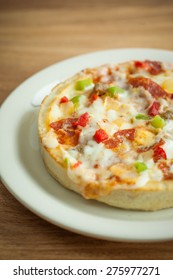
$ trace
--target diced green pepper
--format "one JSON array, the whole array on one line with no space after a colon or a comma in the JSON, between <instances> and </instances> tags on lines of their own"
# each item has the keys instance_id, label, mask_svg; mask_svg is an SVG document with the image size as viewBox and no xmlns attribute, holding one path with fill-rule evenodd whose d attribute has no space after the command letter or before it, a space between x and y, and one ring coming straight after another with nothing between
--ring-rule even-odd
<instances>
[{"instance_id":1,"label":"diced green pepper","mask_svg":"<svg viewBox=\"0 0 173 280\"><path fill-rule=\"evenodd\" d=\"M137 162L134 164L137 172L139 173L144 171L147 170L147 165L143 162Z\"/></svg>"},{"instance_id":2,"label":"diced green pepper","mask_svg":"<svg viewBox=\"0 0 173 280\"><path fill-rule=\"evenodd\" d=\"M77 95L75 96L70 100L73 102L73 103L75 107L75 108L79 107L80 103L79 105L79 102L81 95Z\"/></svg>"},{"instance_id":3,"label":"diced green pepper","mask_svg":"<svg viewBox=\"0 0 173 280\"><path fill-rule=\"evenodd\" d=\"M124 93L124 89L121 88L117 86L114 86L107 88L107 92L109 96L114 97L116 93Z\"/></svg>"},{"instance_id":4,"label":"diced green pepper","mask_svg":"<svg viewBox=\"0 0 173 280\"><path fill-rule=\"evenodd\" d=\"M76 82L75 89L80 91L85 90L88 86L92 85L92 80L89 78L83 80L79 80Z\"/></svg>"},{"instance_id":5,"label":"diced green pepper","mask_svg":"<svg viewBox=\"0 0 173 280\"><path fill-rule=\"evenodd\" d=\"M158 115L157 115L152 119L151 124L152 126L156 128L163 128L165 125L165 120Z\"/></svg>"},{"instance_id":6,"label":"diced green pepper","mask_svg":"<svg viewBox=\"0 0 173 280\"><path fill-rule=\"evenodd\" d=\"M69 159L68 158L64 158L64 166L67 168L69 164Z\"/></svg>"},{"instance_id":7,"label":"diced green pepper","mask_svg":"<svg viewBox=\"0 0 173 280\"><path fill-rule=\"evenodd\" d=\"M139 120L140 119L145 120L149 120L150 118L151 117L145 114L138 114L134 117Z\"/></svg>"}]
</instances>

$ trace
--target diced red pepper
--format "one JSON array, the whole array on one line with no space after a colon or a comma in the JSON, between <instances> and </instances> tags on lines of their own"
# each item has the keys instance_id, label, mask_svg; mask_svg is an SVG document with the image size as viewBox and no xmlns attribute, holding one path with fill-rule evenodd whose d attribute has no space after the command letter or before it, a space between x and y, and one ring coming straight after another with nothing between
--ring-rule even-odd
<instances>
[{"instance_id":1,"label":"diced red pepper","mask_svg":"<svg viewBox=\"0 0 173 280\"><path fill-rule=\"evenodd\" d=\"M143 62L141 61L135 61L134 64L136 68L142 68L143 66Z\"/></svg>"},{"instance_id":2,"label":"diced red pepper","mask_svg":"<svg viewBox=\"0 0 173 280\"><path fill-rule=\"evenodd\" d=\"M109 137L107 133L102 129L100 129L96 131L93 137L96 142L99 143L106 141Z\"/></svg>"},{"instance_id":3,"label":"diced red pepper","mask_svg":"<svg viewBox=\"0 0 173 280\"><path fill-rule=\"evenodd\" d=\"M92 103L96 100L98 99L98 95L95 93L91 95L90 98L90 102Z\"/></svg>"},{"instance_id":4,"label":"diced red pepper","mask_svg":"<svg viewBox=\"0 0 173 280\"><path fill-rule=\"evenodd\" d=\"M158 112L160 107L160 103L156 101L155 100L149 108L148 111L148 115L153 116L155 116L159 114Z\"/></svg>"},{"instance_id":5,"label":"diced red pepper","mask_svg":"<svg viewBox=\"0 0 173 280\"><path fill-rule=\"evenodd\" d=\"M65 96L63 96L60 100L60 104L62 103L66 103L70 100Z\"/></svg>"},{"instance_id":6,"label":"diced red pepper","mask_svg":"<svg viewBox=\"0 0 173 280\"><path fill-rule=\"evenodd\" d=\"M165 159L166 161L167 157L167 156L164 150L162 149L164 148L158 147L154 149L153 159L155 163L156 162L159 161L161 159Z\"/></svg>"},{"instance_id":7,"label":"diced red pepper","mask_svg":"<svg viewBox=\"0 0 173 280\"><path fill-rule=\"evenodd\" d=\"M162 138L158 141L160 142L155 143L152 147L152 149L155 149L165 144L165 142Z\"/></svg>"},{"instance_id":8,"label":"diced red pepper","mask_svg":"<svg viewBox=\"0 0 173 280\"><path fill-rule=\"evenodd\" d=\"M72 168L76 168L81 164L83 163L80 161L78 161L74 164L73 164Z\"/></svg>"},{"instance_id":9,"label":"diced red pepper","mask_svg":"<svg viewBox=\"0 0 173 280\"><path fill-rule=\"evenodd\" d=\"M81 127L84 127L88 124L89 120L89 115L86 111L86 113L82 114L74 124L74 125L78 126L77 125L83 126Z\"/></svg>"}]
</instances>

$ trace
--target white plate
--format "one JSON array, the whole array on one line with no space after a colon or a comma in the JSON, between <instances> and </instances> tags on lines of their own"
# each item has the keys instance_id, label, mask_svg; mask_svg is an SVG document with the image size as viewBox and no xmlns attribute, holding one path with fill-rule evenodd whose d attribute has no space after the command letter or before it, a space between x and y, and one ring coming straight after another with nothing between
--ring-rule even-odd
<instances>
[{"instance_id":1,"label":"white plate","mask_svg":"<svg viewBox=\"0 0 173 280\"><path fill-rule=\"evenodd\" d=\"M119 49L115 50L107 50L78 56L53 65L45 69L28 79L15 90L13 92L2 105L0 116L0 168L2 179L8 190L24 205L39 216L48 221L65 229L86 235L109 240L122 240L145 241L168 240L173 238L173 209L169 209L155 212L147 212L131 211L116 209L94 201L85 200L77 194L65 189L50 176L45 168L40 155L37 134L37 123L38 107L33 107L32 103L41 88L50 84L57 80L61 80L72 75L85 67L91 67L106 63L114 63L134 59L149 59L165 61L173 61L173 52L150 49Z\"/></svg>"}]
</instances>

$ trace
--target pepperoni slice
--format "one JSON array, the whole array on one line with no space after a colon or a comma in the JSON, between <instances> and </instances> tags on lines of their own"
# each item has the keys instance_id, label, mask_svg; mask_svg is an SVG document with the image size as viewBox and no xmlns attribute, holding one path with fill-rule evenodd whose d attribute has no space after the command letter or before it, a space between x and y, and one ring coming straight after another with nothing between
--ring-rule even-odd
<instances>
[{"instance_id":1,"label":"pepperoni slice","mask_svg":"<svg viewBox=\"0 0 173 280\"><path fill-rule=\"evenodd\" d=\"M162 139L160 139L159 142L158 142L153 145L145 147L141 147L137 149L137 152L140 153L146 152L152 149L154 149L152 150L156 149L164 144L166 142Z\"/></svg>"},{"instance_id":2,"label":"pepperoni slice","mask_svg":"<svg viewBox=\"0 0 173 280\"><path fill-rule=\"evenodd\" d=\"M134 139L135 133L135 129L133 128L131 129L127 129L121 130L115 133L114 136L115 138L117 136L118 138L118 135L123 136L127 139L133 141Z\"/></svg>"},{"instance_id":3,"label":"pepperoni slice","mask_svg":"<svg viewBox=\"0 0 173 280\"><path fill-rule=\"evenodd\" d=\"M136 68L142 68L144 69L152 75L157 75L163 72L162 64L160 62L156 61L144 60L146 61L135 61L134 63Z\"/></svg>"},{"instance_id":4,"label":"pepperoni slice","mask_svg":"<svg viewBox=\"0 0 173 280\"><path fill-rule=\"evenodd\" d=\"M63 130L74 128L76 125L75 124L78 119L79 118L68 118L66 119L62 119L55 122L53 122L50 124L50 128L51 127L56 131L58 131L60 129L65 129Z\"/></svg>"},{"instance_id":5,"label":"pepperoni slice","mask_svg":"<svg viewBox=\"0 0 173 280\"><path fill-rule=\"evenodd\" d=\"M151 74L153 75L157 75L163 72L162 64L160 62L156 61L145 60L144 63L144 67L146 70L147 71Z\"/></svg>"},{"instance_id":6,"label":"pepperoni slice","mask_svg":"<svg viewBox=\"0 0 173 280\"><path fill-rule=\"evenodd\" d=\"M78 144L79 140L79 138L81 130L77 129L73 130L65 130L61 129L56 132L56 135L57 133L59 143L65 145L76 146Z\"/></svg>"},{"instance_id":7,"label":"pepperoni slice","mask_svg":"<svg viewBox=\"0 0 173 280\"><path fill-rule=\"evenodd\" d=\"M78 119L76 118L66 118L68 119L64 119L54 122L53 121L50 125L55 131L58 136L58 140L60 144L75 146L78 144L81 129L77 129L75 124Z\"/></svg>"},{"instance_id":8,"label":"pepperoni slice","mask_svg":"<svg viewBox=\"0 0 173 280\"><path fill-rule=\"evenodd\" d=\"M123 141L123 138L119 137L121 138L111 138L104 142L104 143L106 147L106 148L111 149L117 148Z\"/></svg>"},{"instance_id":9,"label":"pepperoni slice","mask_svg":"<svg viewBox=\"0 0 173 280\"><path fill-rule=\"evenodd\" d=\"M115 133L112 138L111 138L104 142L104 143L106 147L106 148L111 149L117 148L122 142L123 144L124 138L124 137L129 140L132 141L134 140L135 133L135 129L134 128L132 129L127 129L121 130Z\"/></svg>"},{"instance_id":10,"label":"pepperoni slice","mask_svg":"<svg viewBox=\"0 0 173 280\"><path fill-rule=\"evenodd\" d=\"M170 167L165 161L161 161L158 165L158 168L163 172L164 178L165 180L169 180L173 179L173 174L171 173L170 172Z\"/></svg>"},{"instance_id":11,"label":"pepperoni slice","mask_svg":"<svg viewBox=\"0 0 173 280\"><path fill-rule=\"evenodd\" d=\"M145 77L134 77L136 78L131 78L129 79L129 83L134 87L139 88L137 87L142 87L146 90L148 90L153 97L157 98L162 97L166 97L167 95L167 93L164 89L160 88L162 87L150 79Z\"/></svg>"}]
</instances>

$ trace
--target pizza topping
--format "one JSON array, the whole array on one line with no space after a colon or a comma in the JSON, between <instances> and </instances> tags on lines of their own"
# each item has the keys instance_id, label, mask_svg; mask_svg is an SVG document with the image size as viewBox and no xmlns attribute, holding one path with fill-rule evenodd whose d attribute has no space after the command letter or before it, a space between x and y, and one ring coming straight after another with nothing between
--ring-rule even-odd
<instances>
[{"instance_id":1,"label":"pizza topping","mask_svg":"<svg viewBox=\"0 0 173 280\"><path fill-rule=\"evenodd\" d=\"M170 166L166 161L161 161L158 165L158 167L162 172L164 176L165 181L166 180L170 180L173 179L173 173L171 173Z\"/></svg>"},{"instance_id":2,"label":"pizza topping","mask_svg":"<svg viewBox=\"0 0 173 280\"><path fill-rule=\"evenodd\" d=\"M119 130L118 132L114 133L113 137L110 138L104 142L104 143L106 147L106 148L110 149L114 149L118 147L122 142L123 144L124 139L126 139L132 141L134 140L135 133L135 129L125 129L123 130Z\"/></svg>"},{"instance_id":3,"label":"pizza topping","mask_svg":"<svg viewBox=\"0 0 173 280\"><path fill-rule=\"evenodd\" d=\"M58 137L58 142L61 144L65 145L76 146L78 143L81 130L80 129L76 129L76 123L78 119L76 118L66 118L68 119L63 119L56 122L51 123L50 126L50 127L54 129Z\"/></svg>"},{"instance_id":4,"label":"pizza topping","mask_svg":"<svg viewBox=\"0 0 173 280\"><path fill-rule=\"evenodd\" d=\"M152 146L152 149L156 149L156 148L164 145L165 143L165 142L162 138Z\"/></svg>"},{"instance_id":5,"label":"pizza topping","mask_svg":"<svg viewBox=\"0 0 173 280\"><path fill-rule=\"evenodd\" d=\"M150 150L153 150L165 144L165 141L162 139L160 139L160 140L152 145L148 146L143 146L137 149L137 152L140 153L144 153Z\"/></svg>"},{"instance_id":6,"label":"pizza topping","mask_svg":"<svg viewBox=\"0 0 173 280\"><path fill-rule=\"evenodd\" d=\"M150 118L151 117L145 114L138 114L134 117L139 120L141 119L142 120L149 120Z\"/></svg>"},{"instance_id":7,"label":"pizza topping","mask_svg":"<svg viewBox=\"0 0 173 280\"><path fill-rule=\"evenodd\" d=\"M80 104L80 102L79 104L81 96L82 95L78 95L74 96L71 100L73 103L76 110L79 106Z\"/></svg>"},{"instance_id":8,"label":"pizza topping","mask_svg":"<svg viewBox=\"0 0 173 280\"><path fill-rule=\"evenodd\" d=\"M145 60L144 62L139 61L135 61L135 63L134 61L135 67L139 68L143 68L144 69L152 75L157 75L163 72L162 64L160 62L156 61Z\"/></svg>"},{"instance_id":9,"label":"pizza topping","mask_svg":"<svg viewBox=\"0 0 173 280\"><path fill-rule=\"evenodd\" d=\"M157 146L154 150L153 158L155 163L156 162L159 161L161 159L165 159L166 161L167 157L166 154L163 148L162 148L158 146L158 148Z\"/></svg>"},{"instance_id":10,"label":"pizza topping","mask_svg":"<svg viewBox=\"0 0 173 280\"><path fill-rule=\"evenodd\" d=\"M173 111L169 110L167 110L161 114L162 117L166 119L172 119L173 121Z\"/></svg>"},{"instance_id":11,"label":"pizza topping","mask_svg":"<svg viewBox=\"0 0 173 280\"><path fill-rule=\"evenodd\" d=\"M68 118L66 119L62 119L55 122L53 122L50 124L50 128L51 127L56 131L58 131L60 129L65 129L63 130L72 129L76 126L75 124L78 119L76 118Z\"/></svg>"},{"instance_id":12,"label":"pizza topping","mask_svg":"<svg viewBox=\"0 0 173 280\"><path fill-rule=\"evenodd\" d=\"M123 136L127 139L133 141L135 136L135 129L133 128L131 129L127 129L121 130L115 133L114 136L115 137L121 138L119 137Z\"/></svg>"},{"instance_id":13,"label":"pizza topping","mask_svg":"<svg viewBox=\"0 0 173 280\"><path fill-rule=\"evenodd\" d=\"M79 80L76 82L75 89L79 91L83 91L87 88L91 86L93 83L91 79L89 78L83 80Z\"/></svg>"},{"instance_id":14,"label":"pizza topping","mask_svg":"<svg viewBox=\"0 0 173 280\"><path fill-rule=\"evenodd\" d=\"M84 127L88 124L89 120L89 115L86 111L86 113L82 114L74 124L74 125L79 126L77 125Z\"/></svg>"},{"instance_id":15,"label":"pizza topping","mask_svg":"<svg viewBox=\"0 0 173 280\"><path fill-rule=\"evenodd\" d=\"M94 89L98 96L100 96L105 95L107 88L107 84L100 83L96 83Z\"/></svg>"},{"instance_id":16,"label":"pizza topping","mask_svg":"<svg viewBox=\"0 0 173 280\"><path fill-rule=\"evenodd\" d=\"M106 148L109 149L114 149L118 147L120 143L121 144L123 141L123 139L121 138L117 138L113 137L105 141L105 143L104 143Z\"/></svg>"},{"instance_id":17,"label":"pizza topping","mask_svg":"<svg viewBox=\"0 0 173 280\"><path fill-rule=\"evenodd\" d=\"M163 88L155 82L149 78L143 77L133 77L129 79L129 83L134 87L139 88L137 87L142 87L146 90L149 91L152 96L156 98L162 97L166 97L167 95L167 94Z\"/></svg>"},{"instance_id":18,"label":"pizza topping","mask_svg":"<svg viewBox=\"0 0 173 280\"><path fill-rule=\"evenodd\" d=\"M110 97L115 97L115 94L120 93L124 93L124 90L121 88L117 86L112 86L107 88L107 92Z\"/></svg>"},{"instance_id":19,"label":"pizza topping","mask_svg":"<svg viewBox=\"0 0 173 280\"><path fill-rule=\"evenodd\" d=\"M162 84L163 89L167 92L169 93L173 93L173 78L169 78L171 79L166 79Z\"/></svg>"},{"instance_id":20,"label":"pizza topping","mask_svg":"<svg viewBox=\"0 0 173 280\"><path fill-rule=\"evenodd\" d=\"M135 61L134 64L136 68L143 68L143 64L145 64L141 61Z\"/></svg>"},{"instance_id":21,"label":"pizza topping","mask_svg":"<svg viewBox=\"0 0 173 280\"><path fill-rule=\"evenodd\" d=\"M72 168L76 168L81 164L83 163L80 161L78 161L74 164L73 164Z\"/></svg>"},{"instance_id":22,"label":"pizza topping","mask_svg":"<svg viewBox=\"0 0 173 280\"><path fill-rule=\"evenodd\" d=\"M150 107L149 107L148 111L148 115L153 116L155 116L159 114L160 103L158 101L154 101Z\"/></svg>"},{"instance_id":23,"label":"pizza topping","mask_svg":"<svg viewBox=\"0 0 173 280\"><path fill-rule=\"evenodd\" d=\"M168 75L163 72L162 65L156 62L146 60L145 62L138 61L131 63L126 63L117 67L112 67L105 66L98 70L97 69L82 71L81 79L77 80L70 88L66 88L62 94L51 105L48 121L48 131L44 139L44 144L47 148L56 149L56 153L60 147L64 157L69 162L63 165L67 167L68 172L73 180L79 181L79 175L85 181L95 180L104 184L105 180L110 182L114 186L118 184L122 186L141 187L151 180L160 181L164 178L173 178L173 172L171 172L169 160L173 160L173 117L172 82L173 78L168 79Z\"/></svg>"},{"instance_id":24,"label":"pizza topping","mask_svg":"<svg viewBox=\"0 0 173 280\"><path fill-rule=\"evenodd\" d=\"M109 136L108 135L103 129L100 129L96 131L93 137L96 142L99 143L103 142L108 139Z\"/></svg>"},{"instance_id":25,"label":"pizza topping","mask_svg":"<svg viewBox=\"0 0 173 280\"><path fill-rule=\"evenodd\" d=\"M134 145L143 149L145 147L152 146L155 142L155 135L154 133L143 126L136 128L136 130L134 140Z\"/></svg>"},{"instance_id":26,"label":"pizza topping","mask_svg":"<svg viewBox=\"0 0 173 280\"><path fill-rule=\"evenodd\" d=\"M147 170L147 165L143 162L136 162L134 165L136 169L137 172L139 173L144 171Z\"/></svg>"},{"instance_id":27,"label":"pizza topping","mask_svg":"<svg viewBox=\"0 0 173 280\"><path fill-rule=\"evenodd\" d=\"M152 119L151 124L154 128L163 128L165 126L165 122L163 118L162 118L158 115L157 115Z\"/></svg>"},{"instance_id":28,"label":"pizza topping","mask_svg":"<svg viewBox=\"0 0 173 280\"><path fill-rule=\"evenodd\" d=\"M68 168L69 164L69 160L66 156L63 161L65 168Z\"/></svg>"},{"instance_id":29,"label":"pizza topping","mask_svg":"<svg viewBox=\"0 0 173 280\"><path fill-rule=\"evenodd\" d=\"M99 96L98 95L97 93L92 93L90 96L90 102L92 103L96 100L97 100Z\"/></svg>"},{"instance_id":30,"label":"pizza topping","mask_svg":"<svg viewBox=\"0 0 173 280\"><path fill-rule=\"evenodd\" d=\"M66 145L74 147L74 146L78 145L79 141L79 137L80 137L81 130L77 129L69 130L62 130L60 129L57 133L59 143L63 145Z\"/></svg>"},{"instance_id":31,"label":"pizza topping","mask_svg":"<svg viewBox=\"0 0 173 280\"><path fill-rule=\"evenodd\" d=\"M66 103L70 100L65 96L63 96L60 100L60 104L62 103Z\"/></svg>"}]
</instances>

